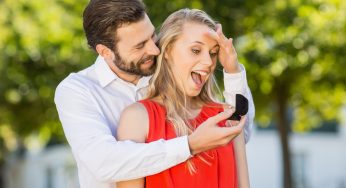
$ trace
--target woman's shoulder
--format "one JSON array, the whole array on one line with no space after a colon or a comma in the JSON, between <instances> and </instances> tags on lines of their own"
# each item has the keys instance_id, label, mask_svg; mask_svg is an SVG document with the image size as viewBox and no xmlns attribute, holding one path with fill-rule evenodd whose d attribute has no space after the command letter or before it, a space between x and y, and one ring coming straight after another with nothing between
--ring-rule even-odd
<instances>
[{"instance_id":1,"label":"woman's shoulder","mask_svg":"<svg viewBox=\"0 0 346 188\"><path fill-rule=\"evenodd\" d=\"M144 107L147 106L152 106L150 105L159 106L164 106L162 100L161 100L154 98L152 99L145 99L137 101L137 103L141 103Z\"/></svg>"},{"instance_id":2,"label":"woman's shoulder","mask_svg":"<svg viewBox=\"0 0 346 188\"><path fill-rule=\"evenodd\" d=\"M117 131L117 139L120 140L132 140L138 142L144 142L146 138L147 132L148 134L149 120L147 111L145 107L142 103L137 102L130 105L123 110L120 117L119 124Z\"/></svg>"},{"instance_id":3,"label":"woman's shoulder","mask_svg":"<svg viewBox=\"0 0 346 188\"><path fill-rule=\"evenodd\" d=\"M122 111L121 116L122 117L127 116L125 117L129 116L133 117L135 116L139 118L145 118L147 116L147 112L146 109L145 104L142 103L138 101L139 102L136 102L128 106Z\"/></svg>"},{"instance_id":4,"label":"woman's shoulder","mask_svg":"<svg viewBox=\"0 0 346 188\"><path fill-rule=\"evenodd\" d=\"M138 103L141 103L146 110L149 115L149 116L153 114L158 114L162 115L162 113L163 113L165 117L166 109L164 103L160 100L154 98L152 99L146 99L138 101Z\"/></svg>"}]
</instances>

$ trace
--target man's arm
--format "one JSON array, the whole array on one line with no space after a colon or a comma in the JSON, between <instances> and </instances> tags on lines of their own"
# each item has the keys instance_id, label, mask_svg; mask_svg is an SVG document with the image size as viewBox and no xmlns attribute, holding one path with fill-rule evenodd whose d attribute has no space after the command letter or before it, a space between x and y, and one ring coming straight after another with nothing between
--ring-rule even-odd
<instances>
[{"instance_id":1,"label":"man's arm","mask_svg":"<svg viewBox=\"0 0 346 188\"><path fill-rule=\"evenodd\" d=\"M229 127L218 127L217 123L231 116L233 111L229 110L211 117L203 123L190 135L168 140L160 140L146 144L147 143L136 143L132 141L117 141L112 134L107 122L103 115L98 111L98 107L89 95L91 95L89 91L83 87L83 84L77 82L70 84L60 84L57 89L55 96L55 102L64 131L66 137L72 149L75 158L79 166L83 166L83 169L88 169L90 173L94 175L98 181L108 182L121 181L140 178L160 172L180 163L188 159L191 155L221 146L226 144L241 132L241 126Z\"/></svg>"},{"instance_id":2,"label":"man's arm","mask_svg":"<svg viewBox=\"0 0 346 188\"><path fill-rule=\"evenodd\" d=\"M89 96L89 92L81 86L77 84L69 85L63 84L58 86L55 97L55 101L59 116L62 123L65 135L71 147L78 164L82 165L92 173L100 181L118 181L138 178L157 173L186 160L190 155L187 137L181 137L167 141L160 140L149 144L137 143L130 141L117 141L112 134L108 126L108 123L103 116L97 109L97 107Z\"/></svg>"}]
</instances>

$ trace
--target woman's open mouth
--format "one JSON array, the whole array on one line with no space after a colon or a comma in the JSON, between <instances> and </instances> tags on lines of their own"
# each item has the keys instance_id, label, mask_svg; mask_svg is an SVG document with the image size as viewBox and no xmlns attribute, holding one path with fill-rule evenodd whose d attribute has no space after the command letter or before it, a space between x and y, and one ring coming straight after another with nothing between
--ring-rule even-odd
<instances>
[{"instance_id":1,"label":"woman's open mouth","mask_svg":"<svg viewBox=\"0 0 346 188\"><path fill-rule=\"evenodd\" d=\"M194 82L199 88L203 86L206 80L208 75L209 75L209 72L207 71L203 71L197 70L199 71L195 70L197 71L192 71L191 74L192 79Z\"/></svg>"}]
</instances>

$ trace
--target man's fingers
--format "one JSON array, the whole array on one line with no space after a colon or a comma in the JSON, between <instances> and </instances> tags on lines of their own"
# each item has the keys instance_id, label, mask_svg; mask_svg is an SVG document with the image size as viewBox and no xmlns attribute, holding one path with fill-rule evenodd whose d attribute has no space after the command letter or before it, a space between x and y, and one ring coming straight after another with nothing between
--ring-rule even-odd
<instances>
[{"instance_id":1,"label":"man's fingers","mask_svg":"<svg viewBox=\"0 0 346 188\"><path fill-rule=\"evenodd\" d=\"M243 129L245 125L246 120L246 116L242 116L240 121L235 125L231 126L222 127L223 129L223 133L225 137L232 137L234 134L234 136L240 134ZM228 121L228 123L231 123L231 121Z\"/></svg>"},{"instance_id":2,"label":"man's fingers","mask_svg":"<svg viewBox=\"0 0 346 188\"><path fill-rule=\"evenodd\" d=\"M244 127L246 122L247 117L245 114L243 117L242 115L239 123L240 126Z\"/></svg>"},{"instance_id":3,"label":"man's fingers","mask_svg":"<svg viewBox=\"0 0 346 188\"><path fill-rule=\"evenodd\" d=\"M208 121L212 124L217 124L219 122L224 120L228 118L233 114L235 110L232 108L230 109L226 109L225 111L221 112L218 114L209 118Z\"/></svg>"},{"instance_id":4,"label":"man's fingers","mask_svg":"<svg viewBox=\"0 0 346 188\"><path fill-rule=\"evenodd\" d=\"M235 137L241 133L242 129L242 127L240 126L231 126L229 127L221 127L223 128L222 132L223 136L225 139L230 138L231 138Z\"/></svg>"},{"instance_id":5,"label":"man's fingers","mask_svg":"<svg viewBox=\"0 0 346 188\"><path fill-rule=\"evenodd\" d=\"M239 121L233 120L227 120L226 123L227 128L228 127L235 126L239 124Z\"/></svg>"}]
</instances>

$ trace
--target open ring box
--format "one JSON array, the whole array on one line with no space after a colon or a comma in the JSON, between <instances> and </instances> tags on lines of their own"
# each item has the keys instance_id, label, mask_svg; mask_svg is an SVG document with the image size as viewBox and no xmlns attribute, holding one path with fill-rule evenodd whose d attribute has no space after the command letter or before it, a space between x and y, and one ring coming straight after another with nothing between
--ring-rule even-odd
<instances>
[{"instance_id":1,"label":"open ring box","mask_svg":"<svg viewBox=\"0 0 346 188\"><path fill-rule=\"evenodd\" d=\"M232 116L227 119L230 120L235 120L239 121L241 118L241 116L244 116L248 111L248 99L242 95L240 94L236 94L236 104L235 111Z\"/></svg>"}]
</instances>

